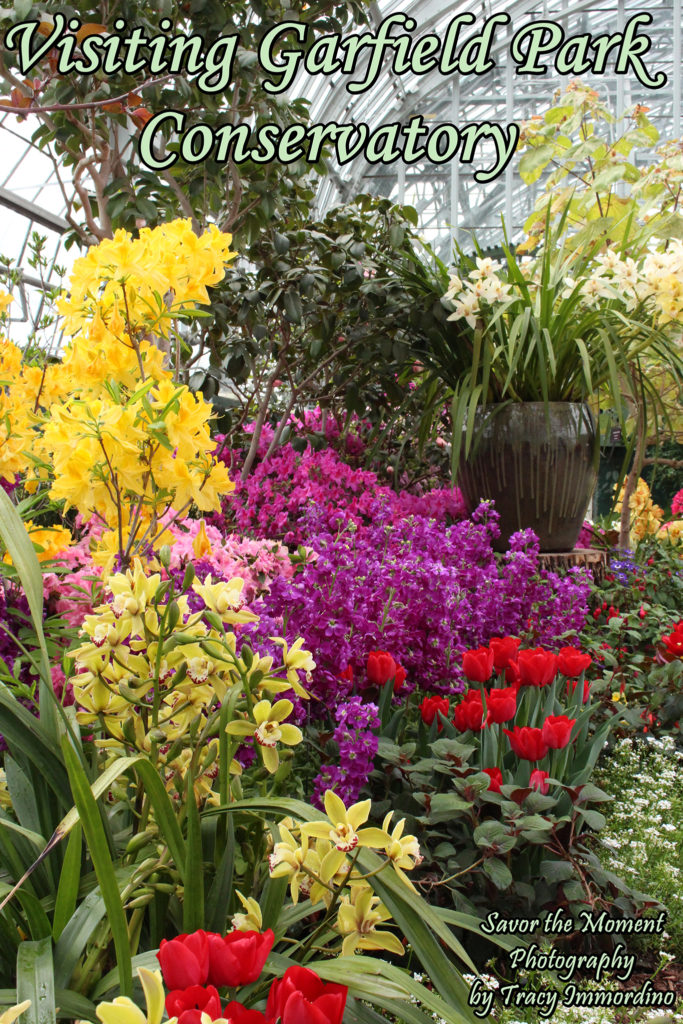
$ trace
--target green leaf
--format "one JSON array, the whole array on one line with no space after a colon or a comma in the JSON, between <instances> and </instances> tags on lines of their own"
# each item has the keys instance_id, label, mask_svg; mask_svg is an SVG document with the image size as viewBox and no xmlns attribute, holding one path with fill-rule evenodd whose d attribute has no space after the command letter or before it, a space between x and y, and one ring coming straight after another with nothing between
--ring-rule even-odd
<instances>
[{"instance_id":1,"label":"green leaf","mask_svg":"<svg viewBox=\"0 0 683 1024\"><path fill-rule=\"evenodd\" d=\"M81 869L82 829L78 823L73 829L69 837L57 891L52 929L53 939L57 941L71 918L76 908L80 881Z\"/></svg>"},{"instance_id":2,"label":"green leaf","mask_svg":"<svg viewBox=\"0 0 683 1024\"><path fill-rule=\"evenodd\" d=\"M75 804L79 814L91 859L102 893L113 938L119 975L121 995L131 996L132 992L131 954L125 913L116 881L107 841L98 806L80 761L70 745L68 738L64 737L62 745L64 757L71 784Z\"/></svg>"},{"instance_id":3,"label":"green leaf","mask_svg":"<svg viewBox=\"0 0 683 1024\"><path fill-rule=\"evenodd\" d=\"M23 523L13 503L5 491L0 488L0 537L12 559L28 602L33 626L39 644L40 658L39 662L41 719L48 734L54 737L58 736L58 722L48 654L43 629L43 582L42 573L35 550Z\"/></svg>"},{"instance_id":4,"label":"green leaf","mask_svg":"<svg viewBox=\"0 0 683 1024\"><path fill-rule=\"evenodd\" d=\"M482 867L484 872L499 890L505 890L511 885L513 880L512 875L506 864L498 858L491 858L484 861Z\"/></svg>"},{"instance_id":5,"label":"green leaf","mask_svg":"<svg viewBox=\"0 0 683 1024\"><path fill-rule=\"evenodd\" d=\"M39 899L31 893L25 890L20 890L17 895L19 901L26 917L32 939L39 940L47 938L51 938L51 929L50 922L44 909Z\"/></svg>"},{"instance_id":6,"label":"green leaf","mask_svg":"<svg viewBox=\"0 0 683 1024\"><path fill-rule=\"evenodd\" d=\"M63 930L54 948L54 963L55 983L57 987L67 987L80 957L84 954L87 945L94 931L107 914L106 907L99 885L90 892L78 906ZM125 886L137 870L137 865L131 865L124 869L118 869L115 874L116 884L119 890Z\"/></svg>"},{"instance_id":7,"label":"green leaf","mask_svg":"<svg viewBox=\"0 0 683 1024\"><path fill-rule=\"evenodd\" d=\"M290 290L285 292L283 297L285 310L285 316L288 321L293 324L300 324L301 322L303 313L301 299L298 292Z\"/></svg>"},{"instance_id":8,"label":"green leaf","mask_svg":"<svg viewBox=\"0 0 683 1024\"><path fill-rule=\"evenodd\" d=\"M58 1019L65 1019L69 1021L78 1020L89 1020L95 1024L99 1024L94 1003L89 999L75 992L62 989L57 989L55 996L56 1000Z\"/></svg>"},{"instance_id":9,"label":"green leaf","mask_svg":"<svg viewBox=\"0 0 683 1024\"><path fill-rule=\"evenodd\" d=\"M53 738L44 727L42 720L38 720L24 707L18 701L4 683L0 682L0 732L5 738L17 762L30 761L38 773L47 783L58 798L61 806L68 806L71 802L68 778L57 746Z\"/></svg>"},{"instance_id":10,"label":"green leaf","mask_svg":"<svg viewBox=\"0 0 683 1024\"><path fill-rule=\"evenodd\" d=\"M202 840L199 813L194 793L194 778L192 770L188 769L186 777L187 839L183 904L183 928L187 934L202 928L204 924L204 880Z\"/></svg>"},{"instance_id":11,"label":"green leaf","mask_svg":"<svg viewBox=\"0 0 683 1024\"><path fill-rule=\"evenodd\" d=\"M574 877L574 870L571 862L560 860L546 860L541 862L539 871L541 879L551 882L564 882Z\"/></svg>"},{"instance_id":12,"label":"green leaf","mask_svg":"<svg viewBox=\"0 0 683 1024\"><path fill-rule=\"evenodd\" d=\"M17 952L17 1001L31 1000L31 1005L23 1014L21 1020L22 1024L55 1024L54 974L53 970L51 938L47 937L37 941L22 942Z\"/></svg>"},{"instance_id":13,"label":"green leaf","mask_svg":"<svg viewBox=\"0 0 683 1024\"><path fill-rule=\"evenodd\" d=\"M540 177L544 169L552 158L554 154L554 147L550 144L543 144L534 147L526 151L519 161L518 169L520 176L526 185L530 185Z\"/></svg>"},{"instance_id":14,"label":"green leaf","mask_svg":"<svg viewBox=\"0 0 683 1024\"><path fill-rule=\"evenodd\" d=\"M234 854L235 846L233 822L231 816L228 820L228 826L224 840L225 844L208 896L208 902L206 928L210 931L222 932L226 931L226 926L233 886L234 860Z\"/></svg>"},{"instance_id":15,"label":"green leaf","mask_svg":"<svg viewBox=\"0 0 683 1024\"><path fill-rule=\"evenodd\" d=\"M588 809L579 807L577 809L577 813L582 816L588 826L593 830L598 831L605 827L606 821L605 816L597 810Z\"/></svg>"}]
</instances>

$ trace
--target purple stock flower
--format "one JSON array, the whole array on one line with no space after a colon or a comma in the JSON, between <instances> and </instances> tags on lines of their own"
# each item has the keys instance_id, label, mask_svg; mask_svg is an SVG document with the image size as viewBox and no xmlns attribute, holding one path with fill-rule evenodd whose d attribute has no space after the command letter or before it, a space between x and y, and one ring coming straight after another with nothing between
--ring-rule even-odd
<instances>
[{"instance_id":1,"label":"purple stock flower","mask_svg":"<svg viewBox=\"0 0 683 1024\"><path fill-rule=\"evenodd\" d=\"M332 737L339 747L339 765L324 765L316 778L313 797L314 805L323 807L323 797L326 790L331 788L347 804L355 802L370 773L378 747L378 738L374 730L378 730L380 725L377 706L372 703L364 703L358 695L337 706L337 726Z\"/></svg>"}]
</instances>

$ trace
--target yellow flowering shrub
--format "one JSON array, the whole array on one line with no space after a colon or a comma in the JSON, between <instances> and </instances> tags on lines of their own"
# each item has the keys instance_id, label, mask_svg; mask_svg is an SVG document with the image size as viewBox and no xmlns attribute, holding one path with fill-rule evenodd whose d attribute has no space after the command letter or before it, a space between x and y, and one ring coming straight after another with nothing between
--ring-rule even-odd
<instances>
[{"instance_id":1,"label":"yellow flowering shrub","mask_svg":"<svg viewBox=\"0 0 683 1024\"><path fill-rule=\"evenodd\" d=\"M92 248L74 264L69 290L57 302L69 341L61 361L33 364L9 341L0 342L0 474L13 483L20 474L29 493L43 487L52 499L79 510L85 521L94 520L103 527L95 559L109 571L116 557L127 567L135 555L160 543L159 519L168 512L183 515L193 504L203 511L218 510L221 496L233 488L224 465L213 458L210 428L211 406L173 379L180 357L178 322L199 315L197 304L209 302L207 288L223 279L227 263L236 255L230 248L231 236L213 227L197 237L189 220L179 220L151 229L141 229L138 239L122 230Z\"/></svg>"}]
</instances>

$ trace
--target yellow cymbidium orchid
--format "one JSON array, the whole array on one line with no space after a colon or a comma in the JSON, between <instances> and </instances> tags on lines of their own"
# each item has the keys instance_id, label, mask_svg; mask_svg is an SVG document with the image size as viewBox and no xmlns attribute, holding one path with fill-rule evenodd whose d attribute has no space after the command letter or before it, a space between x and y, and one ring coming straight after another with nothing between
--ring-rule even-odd
<instances>
[{"instance_id":1,"label":"yellow cymbidium orchid","mask_svg":"<svg viewBox=\"0 0 683 1024\"><path fill-rule=\"evenodd\" d=\"M258 621L258 616L242 606L241 594L244 586L244 580L238 577L225 582L212 583L212 578L210 574L202 585L197 582L193 583L193 589L203 600L207 608L219 615L223 622L232 624Z\"/></svg>"},{"instance_id":2,"label":"yellow cymbidium orchid","mask_svg":"<svg viewBox=\"0 0 683 1024\"><path fill-rule=\"evenodd\" d=\"M113 1001L100 1003L96 1008L96 1013L102 1024L161 1024L164 1008L165 995L160 971L153 971L140 967L138 973L144 993L146 1005L146 1014L129 998L125 996L115 997ZM175 1024L178 1018L174 1017L166 1024Z\"/></svg>"},{"instance_id":3,"label":"yellow cymbidium orchid","mask_svg":"<svg viewBox=\"0 0 683 1024\"><path fill-rule=\"evenodd\" d=\"M369 887L356 886L351 889L350 895L342 897L337 919L337 928L345 936L342 947L342 956L352 955L356 949L385 950L400 955L404 953L403 945L397 936L387 931L378 931L376 926L390 919L391 915Z\"/></svg>"},{"instance_id":4,"label":"yellow cymbidium orchid","mask_svg":"<svg viewBox=\"0 0 683 1024\"><path fill-rule=\"evenodd\" d=\"M22 1002L9 1008L0 1014L0 1024L13 1024L22 1013L31 1006L31 1000L25 1000Z\"/></svg>"},{"instance_id":5,"label":"yellow cymbidium orchid","mask_svg":"<svg viewBox=\"0 0 683 1024\"><path fill-rule=\"evenodd\" d=\"M299 683L298 671L311 672L315 669L316 665L310 652L301 649L303 642L303 638L298 638L290 648L283 637L269 637L270 640L282 648L283 663L286 669L288 682L297 695L307 699L311 696Z\"/></svg>"},{"instance_id":6,"label":"yellow cymbidium orchid","mask_svg":"<svg viewBox=\"0 0 683 1024\"><path fill-rule=\"evenodd\" d=\"M253 705L253 722L243 719L229 722L225 731L234 736L253 736L260 748L264 765L271 774L277 770L279 759L276 747L277 742L290 746L299 744L304 736L299 728L285 722L293 710L293 703L288 700L280 700L273 705L267 700L262 700Z\"/></svg>"},{"instance_id":7,"label":"yellow cymbidium orchid","mask_svg":"<svg viewBox=\"0 0 683 1024\"><path fill-rule=\"evenodd\" d=\"M308 837L302 835L300 843L284 824L280 823L279 828L281 841L275 844L272 852L269 857L269 869L271 877L289 877L292 902L297 905L300 893L308 895L314 881L311 875L320 875L320 859L316 851L309 843Z\"/></svg>"},{"instance_id":8,"label":"yellow cymbidium orchid","mask_svg":"<svg viewBox=\"0 0 683 1024\"><path fill-rule=\"evenodd\" d=\"M375 827L360 828L368 819L371 807L371 801L367 800L356 803L347 809L341 799L331 790L327 790L324 799L325 810L330 822L319 821L302 823L301 828L302 834L330 840L337 852L336 858L331 855L326 870L330 872L329 877L336 873L344 860L344 855L358 846L378 848L384 849L390 840L388 833Z\"/></svg>"},{"instance_id":9,"label":"yellow cymbidium orchid","mask_svg":"<svg viewBox=\"0 0 683 1024\"><path fill-rule=\"evenodd\" d=\"M411 870L423 861L417 837L410 835L402 836L405 823L405 819L401 819L396 825L390 835L390 840L384 849L392 864L397 875L412 891L416 891L415 887L405 873L405 870ZM389 812L383 822L383 829L388 832L393 812Z\"/></svg>"},{"instance_id":10,"label":"yellow cymbidium orchid","mask_svg":"<svg viewBox=\"0 0 683 1024\"><path fill-rule=\"evenodd\" d=\"M257 901L253 898L244 896L239 890L235 891L246 913L235 913L232 918L232 925L234 929L244 931L254 931L261 932L263 925L262 914L261 909Z\"/></svg>"}]
</instances>

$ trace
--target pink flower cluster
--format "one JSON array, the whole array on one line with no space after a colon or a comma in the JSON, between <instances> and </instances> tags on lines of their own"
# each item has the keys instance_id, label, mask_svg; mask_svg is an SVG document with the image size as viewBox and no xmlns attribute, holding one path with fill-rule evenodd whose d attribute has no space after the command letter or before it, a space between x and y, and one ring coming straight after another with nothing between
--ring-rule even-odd
<instances>
[{"instance_id":1,"label":"pink flower cluster","mask_svg":"<svg viewBox=\"0 0 683 1024\"><path fill-rule=\"evenodd\" d=\"M328 530L333 533L341 526L350 522L358 527L368 524L376 513L378 500L385 504L392 521L397 522L413 515L440 521L459 519L465 515L465 506L458 489L445 488L420 495L394 492L390 487L381 484L373 471L350 467L332 448L317 453L309 445L301 454L287 443L269 457L263 459L227 499L224 506L226 514L233 514L239 529L263 537L282 537L287 545L303 543L309 535L306 524L308 512L314 507L318 518L322 512ZM317 531L322 527L318 520Z\"/></svg>"},{"instance_id":2,"label":"pink flower cluster","mask_svg":"<svg viewBox=\"0 0 683 1024\"><path fill-rule=\"evenodd\" d=\"M203 562L213 568L214 575L230 578L239 577L244 580L243 599L248 602L268 591L274 578L279 577L290 579L296 570L290 560L287 548L277 541L262 539L255 540L235 534L225 535L214 526L205 523L205 532L211 551L204 551L197 555L195 548L202 520L185 519L181 524L173 524L168 529L174 538L171 548L170 570L177 570L200 557Z\"/></svg>"},{"instance_id":3,"label":"pink flower cluster","mask_svg":"<svg viewBox=\"0 0 683 1024\"><path fill-rule=\"evenodd\" d=\"M679 516L683 516L683 487L674 496L672 502L672 513L674 517Z\"/></svg>"},{"instance_id":4,"label":"pink flower cluster","mask_svg":"<svg viewBox=\"0 0 683 1024\"><path fill-rule=\"evenodd\" d=\"M324 438L328 445L339 448L339 441L343 434L346 426L346 421L329 414L325 417L321 408L317 406L312 410L305 410L302 418L293 414L288 417L287 424L291 432L299 436L308 436L316 434ZM343 449L346 454L352 456L361 455L365 449L365 443L362 435L371 427L367 421L361 421L354 412L350 419L349 428L344 438ZM267 422L262 425L257 451L259 458L265 456L275 434L275 428ZM255 422L249 422L244 425L243 430L248 435L254 434Z\"/></svg>"}]
</instances>

